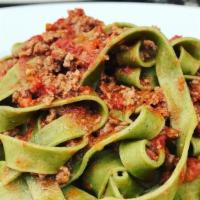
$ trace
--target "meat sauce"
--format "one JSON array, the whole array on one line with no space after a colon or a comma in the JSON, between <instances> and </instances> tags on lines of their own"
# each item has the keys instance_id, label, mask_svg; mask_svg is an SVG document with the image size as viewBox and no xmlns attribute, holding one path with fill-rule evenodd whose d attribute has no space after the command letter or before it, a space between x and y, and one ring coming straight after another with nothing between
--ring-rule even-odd
<instances>
[{"instance_id":1,"label":"meat sauce","mask_svg":"<svg viewBox=\"0 0 200 200\"><path fill-rule=\"evenodd\" d=\"M104 32L104 26L103 22L92 18L85 15L84 11L80 9L69 11L69 14L67 18L60 19L52 24L47 24L46 30L43 34L34 36L22 44L15 52L13 56L21 66L20 60L24 60L25 71L26 73L20 85L13 95L13 102L19 107L27 107L32 106L41 102L44 103L49 104L54 100L68 97L74 94L73 91L77 91L81 87L79 83L83 74L91 65L96 59L100 51L104 48L108 41L112 38L112 34Z\"/></svg>"}]
</instances>

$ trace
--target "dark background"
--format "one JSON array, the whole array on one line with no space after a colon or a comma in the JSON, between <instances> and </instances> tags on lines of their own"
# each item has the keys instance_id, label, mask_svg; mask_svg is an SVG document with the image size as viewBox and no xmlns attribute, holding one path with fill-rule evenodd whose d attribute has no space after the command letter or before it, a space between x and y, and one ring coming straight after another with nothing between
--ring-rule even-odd
<instances>
[{"instance_id":1,"label":"dark background","mask_svg":"<svg viewBox=\"0 0 200 200\"><path fill-rule=\"evenodd\" d=\"M165 3L171 4L184 5L199 6L200 6L200 0L134 0L130 1L130 0L128 1L121 1L123 2L141 2L156 3L163 3L167 4ZM10 3L8 4L3 3L2 5L0 0L0 7L16 6L19 5L26 5L24 4L12 4ZM120 1L116 1L119 2L120 2Z\"/></svg>"}]
</instances>

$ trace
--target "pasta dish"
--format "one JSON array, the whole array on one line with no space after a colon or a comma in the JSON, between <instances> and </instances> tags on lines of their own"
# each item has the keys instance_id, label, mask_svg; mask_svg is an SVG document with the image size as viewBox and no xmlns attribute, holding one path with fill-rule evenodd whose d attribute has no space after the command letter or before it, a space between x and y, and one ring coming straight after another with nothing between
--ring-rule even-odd
<instances>
[{"instance_id":1,"label":"pasta dish","mask_svg":"<svg viewBox=\"0 0 200 200\"><path fill-rule=\"evenodd\" d=\"M116 200L120 199L143 200L200 200L200 51L200 39L189 37L175 36L170 39L166 38L158 27L151 26L145 27L133 24L117 22L112 24L106 25L101 21L86 15L82 9L76 9L68 11L68 17L59 19L55 23L47 24L45 32L34 36L26 41L14 44L10 55L0 59L0 200Z\"/></svg>"}]
</instances>

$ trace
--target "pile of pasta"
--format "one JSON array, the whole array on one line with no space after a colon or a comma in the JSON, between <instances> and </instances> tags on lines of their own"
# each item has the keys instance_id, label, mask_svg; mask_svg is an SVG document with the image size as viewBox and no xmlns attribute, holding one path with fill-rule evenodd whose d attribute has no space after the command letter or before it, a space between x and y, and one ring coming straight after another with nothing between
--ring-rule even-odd
<instances>
[{"instance_id":1,"label":"pile of pasta","mask_svg":"<svg viewBox=\"0 0 200 200\"><path fill-rule=\"evenodd\" d=\"M93 200L97 199L112 200L122 199L143 200L200 200L200 162L198 157L200 153L200 138L196 132L198 122L196 110L190 94L189 84L193 81L200 79L198 72L200 65L200 41L194 38L184 37L177 37L172 40L167 39L157 27L143 27L125 23L117 23L106 25L98 23L91 28L76 36L76 44L89 43L95 35L97 27L101 27L105 44L100 47L91 50L93 58L84 71L77 63L76 69L81 73L76 88L68 92L66 97L55 98L51 101L36 100L43 92L54 94L54 90L42 87L43 82L31 89L27 87L26 91L31 90L31 104L27 103L27 99L30 100L30 94L25 98L18 94L18 104L13 99L26 81L30 71L26 72L29 67L41 66L37 59L49 55L50 50L41 53L22 55L17 54L27 42L15 44L11 55L1 60L0 65L0 158L0 200ZM135 106L139 101L133 94L141 92L141 97L147 92L155 91L157 87L161 89L167 110L165 114L158 110L156 104L142 102L139 106ZM63 67L64 57L57 62L61 70L57 72L53 72L55 77L59 73L66 75L72 68L72 62L65 64L69 69ZM191 180L187 180L189 164L192 160L197 163L189 170L197 174ZM69 51L73 55L72 47L65 41L69 38L69 34L60 47L66 48L65 57ZM68 29L64 26L56 27L48 25L48 32ZM120 90L112 89L104 93L109 84L115 85ZM149 49L145 49L144 42L150 41ZM53 119L48 122L47 117L52 111ZM170 133L166 133L166 129L170 130L175 134L170 137ZM59 36L53 40L57 41L63 36ZM167 167L172 157L171 167ZM7 64L12 60L15 64ZM128 101L135 101L134 105ZM75 78L72 73L71 80ZM126 90L134 93L129 94ZM77 25L78 20L74 20Z\"/></svg>"}]
</instances>

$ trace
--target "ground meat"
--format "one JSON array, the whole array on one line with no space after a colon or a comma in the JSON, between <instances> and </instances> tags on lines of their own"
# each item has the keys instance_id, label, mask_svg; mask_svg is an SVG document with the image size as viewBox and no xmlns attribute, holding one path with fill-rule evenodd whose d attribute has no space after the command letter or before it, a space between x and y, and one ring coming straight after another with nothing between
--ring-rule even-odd
<instances>
[{"instance_id":1,"label":"ground meat","mask_svg":"<svg viewBox=\"0 0 200 200\"><path fill-rule=\"evenodd\" d=\"M156 54L157 47L153 41L149 40L144 40L142 43L140 51L140 55L143 61L147 61L153 58L155 58Z\"/></svg>"},{"instance_id":2,"label":"ground meat","mask_svg":"<svg viewBox=\"0 0 200 200\"><path fill-rule=\"evenodd\" d=\"M196 111L198 122L196 129L196 134L199 135L200 135L200 80L192 80L189 84L190 93L192 98L193 103ZM198 73L197 74L198 77L200 74Z\"/></svg>"},{"instance_id":3,"label":"ground meat","mask_svg":"<svg viewBox=\"0 0 200 200\"><path fill-rule=\"evenodd\" d=\"M150 90L152 89L151 83L152 79L152 77L148 76L150 77L141 77L141 78L140 82L143 87L143 89Z\"/></svg>"},{"instance_id":4,"label":"ground meat","mask_svg":"<svg viewBox=\"0 0 200 200\"><path fill-rule=\"evenodd\" d=\"M41 125L43 127L51 122L55 119L56 119L57 115L56 108L52 108L48 110L48 113L46 117L44 117L46 118L42 120Z\"/></svg>"},{"instance_id":5,"label":"ground meat","mask_svg":"<svg viewBox=\"0 0 200 200\"><path fill-rule=\"evenodd\" d=\"M185 181L190 182L194 180L200 176L200 159L196 158L188 158L187 163L187 168L185 174Z\"/></svg>"},{"instance_id":6,"label":"ground meat","mask_svg":"<svg viewBox=\"0 0 200 200\"><path fill-rule=\"evenodd\" d=\"M21 82L21 87L17 90L14 93L12 97L13 98L13 102L20 107L25 107L34 105L38 103L42 103L49 104L56 99L63 99L72 95L71 91L78 91L79 85L80 76L80 71L76 70L73 72L69 71L65 74L63 74L59 73L58 75L54 75L45 71L41 73L39 77L38 77L32 73L27 81L28 82Z\"/></svg>"},{"instance_id":7,"label":"ground meat","mask_svg":"<svg viewBox=\"0 0 200 200\"><path fill-rule=\"evenodd\" d=\"M47 73L58 73L61 69L62 66L55 60L54 59L51 55L46 57L45 57L43 61L43 66L42 66L44 71Z\"/></svg>"},{"instance_id":8,"label":"ground meat","mask_svg":"<svg viewBox=\"0 0 200 200\"><path fill-rule=\"evenodd\" d=\"M49 45L48 45L43 42L39 42L35 44L33 50L33 55L44 55L49 49Z\"/></svg>"},{"instance_id":9,"label":"ground meat","mask_svg":"<svg viewBox=\"0 0 200 200\"><path fill-rule=\"evenodd\" d=\"M42 39L41 35L38 35L34 36L27 41L22 44L20 48L16 51L14 56L17 57L21 57L34 55L33 52L35 45L37 45L37 44L42 42L43 39Z\"/></svg>"},{"instance_id":10,"label":"ground meat","mask_svg":"<svg viewBox=\"0 0 200 200\"><path fill-rule=\"evenodd\" d=\"M84 128L87 132L91 132L100 121L101 117L98 112L98 110L93 109L86 106L85 107L81 106L66 106L64 109L60 108L62 109L58 110L59 115L62 115L66 113L66 114L70 115L72 119L78 123L76 124L78 124Z\"/></svg>"},{"instance_id":11,"label":"ground meat","mask_svg":"<svg viewBox=\"0 0 200 200\"><path fill-rule=\"evenodd\" d=\"M9 69L13 67L17 62L17 59L13 58L8 58L10 59L0 60L0 79L4 76L5 76Z\"/></svg>"},{"instance_id":12,"label":"ground meat","mask_svg":"<svg viewBox=\"0 0 200 200\"><path fill-rule=\"evenodd\" d=\"M150 106L156 111L165 117L169 117L169 112L167 107L167 103L165 99L164 95L161 88L159 87L155 87L153 90L149 91L150 90L137 91L137 98L136 96L137 102L136 106L144 105L148 105Z\"/></svg>"},{"instance_id":13,"label":"ground meat","mask_svg":"<svg viewBox=\"0 0 200 200\"><path fill-rule=\"evenodd\" d=\"M149 142L146 146L146 152L149 157L153 160L158 160L159 156L159 150L161 149L165 150L166 141L167 139L166 135L162 134L160 134L154 138L150 141Z\"/></svg>"},{"instance_id":14,"label":"ground meat","mask_svg":"<svg viewBox=\"0 0 200 200\"><path fill-rule=\"evenodd\" d=\"M98 110L95 106L91 105L91 103L87 105L79 105L79 103L74 103L76 104L72 104L64 106L53 108L52 107L49 111L48 109L48 114L42 119L41 123L42 127L43 127L51 122L57 118L62 116L65 115L69 116L71 119L84 129L87 133L91 133L92 131L95 127L100 121L101 119L101 115L100 115Z\"/></svg>"},{"instance_id":15,"label":"ground meat","mask_svg":"<svg viewBox=\"0 0 200 200\"><path fill-rule=\"evenodd\" d=\"M51 55L54 60L58 62L62 62L63 61L65 57L67 52L63 49L59 48L58 48L55 46L51 46Z\"/></svg>"},{"instance_id":16,"label":"ground meat","mask_svg":"<svg viewBox=\"0 0 200 200\"><path fill-rule=\"evenodd\" d=\"M179 137L179 133L178 131L174 129L169 127L165 127L159 134L158 136L157 136L151 140L150 141L147 146L146 151L149 157L153 160L157 160L159 155L159 150L162 149L165 151L166 157L165 164L164 166L166 169L163 175L162 180L162 181L166 180L165 181L169 178L167 175L170 175L172 171L171 170L175 168L175 163L176 165L177 161L175 162L176 157L174 156L176 155L170 154L166 146L166 141L169 140L176 139ZM167 170L167 174L166 172Z\"/></svg>"},{"instance_id":17,"label":"ground meat","mask_svg":"<svg viewBox=\"0 0 200 200\"><path fill-rule=\"evenodd\" d=\"M51 44L57 40L59 38L64 38L68 36L68 34L66 30L59 30L55 31L52 31L44 32L42 35L43 40L45 43L50 45Z\"/></svg>"},{"instance_id":18,"label":"ground meat","mask_svg":"<svg viewBox=\"0 0 200 200\"><path fill-rule=\"evenodd\" d=\"M69 167L63 166L59 169L59 170L57 174L56 175L56 180L59 185L60 185L64 184L68 182L70 177L70 172L68 168Z\"/></svg>"},{"instance_id":19,"label":"ground meat","mask_svg":"<svg viewBox=\"0 0 200 200\"><path fill-rule=\"evenodd\" d=\"M147 146L146 149L147 156L148 155L151 159L152 160L156 160L154 161L158 160L159 156L159 154L157 150L151 148L151 146Z\"/></svg>"},{"instance_id":20,"label":"ground meat","mask_svg":"<svg viewBox=\"0 0 200 200\"><path fill-rule=\"evenodd\" d=\"M198 123L196 128L196 132L197 136L200 136L200 102L196 103L194 103L194 106L196 111Z\"/></svg>"},{"instance_id":21,"label":"ground meat","mask_svg":"<svg viewBox=\"0 0 200 200\"><path fill-rule=\"evenodd\" d=\"M19 66L24 69L25 73L21 81L17 90L13 95L13 102L20 107L25 107L34 105L38 103L42 103L49 104L56 99L62 99L74 95L74 91L78 91L80 85L80 81L83 74L95 61L100 52L105 46L111 38L115 36L112 31L108 33L104 31L104 24L100 21L87 16L85 14L82 9L76 9L68 12L69 14L67 18L60 19L53 24L47 24L46 32L40 35L36 35L25 42L18 48L17 48L14 56L18 61ZM23 59L23 62L19 61Z\"/></svg>"},{"instance_id":22,"label":"ground meat","mask_svg":"<svg viewBox=\"0 0 200 200\"><path fill-rule=\"evenodd\" d=\"M189 85L190 89L190 93L193 101L194 103L200 101L200 80L192 80Z\"/></svg>"},{"instance_id":23,"label":"ground meat","mask_svg":"<svg viewBox=\"0 0 200 200\"><path fill-rule=\"evenodd\" d=\"M157 87L152 90L139 90L133 87L129 87L122 85L118 85L113 77L107 76L108 75L103 75L100 82L99 91L101 97L107 104L110 109L129 110L129 109L134 110L140 106L143 105L150 105L154 110L158 112L165 117L169 117L169 113L167 108L167 104L163 94L161 88Z\"/></svg>"},{"instance_id":24,"label":"ground meat","mask_svg":"<svg viewBox=\"0 0 200 200\"><path fill-rule=\"evenodd\" d=\"M63 66L68 68L74 66L72 63L72 62L74 59L74 55L70 53L67 53L64 59L64 61Z\"/></svg>"},{"instance_id":25,"label":"ground meat","mask_svg":"<svg viewBox=\"0 0 200 200\"><path fill-rule=\"evenodd\" d=\"M179 136L179 131L176 130L170 127L164 127L162 131L160 132L158 136L157 136L151 140L150 141L147 147L148 147L146 150L147 153L151 159L156 160L158 159L158 153L160 149L163 149L165 152L165 162L161 169L161 176L160 183L162 184L168 180L176 166L179 160L179 158L173 154L168 150L167 142L170 141L176 141L176 140Z\"/></svg>"},{"instance_id":26,"label":"ground meat","mask_svg":"<svg viewBox=\"0 0 200 200\"><path fill-rule=\"evenodd\" d=\"M129 107L134 105L135 92L135 88L133 87L130 88L122 85L117 85L115 79L112 77L108 77L110 76L103 75L101 79L100 86L99 85L100 94L101 98L105 100L108 105L110 109L118 109L122 110L129 106Z\"/></svg>"},{"instance_id":27,"label":"ground meat","mask_svg":"<svg viewBox=\"0 0 200 200\"><path fill-rule=\"evenodd\" d=\"M89 146L93 146L93 145L114 134L120 131L125 128L129 125L129 123L125 121L120 121L119 119L112 115L110 115L108 120L105 124L104 127L96 132L95 132L89 136Z\"/></svg>"},{"instance_id":28,"label":"ground meat","mask_svg":"<svg viewBox=\"0 0 200 200\"><path fill-rule=\"evenodd\" d=\"M179 136L179 131L170 127L165 127L161 132L160 134L165 135L167 135L165 136L169 139L177 139Z\"/></svg>"},{"instance_id":29,"label":"ground meat","mask_svg":"<svg viewBox=\"0 0 200 200\"><path fill-rule=\"evenodd\" d=\"M85 15L84 11L81 9L74 9L76 10L72 10L68 11L68 18L64 19L63 17L53 24L47 24L46 29L47 31L64 30L62 29L66 30L67 29L70 33L71 36L74 31L76 33L74 34L79 34L83 32L87 32L91 30L97 26L102 26L103 24L103 22L96 20L91 17Z\"/></svg>"},{"instance_id":30,"label":"ground meat","mask_svg":"<svg viewBox=\"0 0 200 200\"><path fill-rule=\"evenodd\" d=\"M83 10L77 9L69 12L68 18L64 19L60 19L55 23L47 26L47 35L50 30L52 35L52 31L61 31L65 30L66 35L62 34L51 46L51 53L54 58L61 60L65 57L64 65L68 65L70 64L66 61L69 60L69 53L76 58L76 65L80 67L80 66L86 68L93 62L101 49L105 46L107 38L109 37L103 30L104 24L101 22L85 15ZM87 33L91 31L91 33Z\"/></svg>"},{"instance_id":31,"label":"ground meat","mask_svg":"<svg viewBox=\"0 0 200 200\"><path fill-rule=\"evenodd\" d=\"M172 36L169 40L170 42L174 40L179 39L183 37L182 35L176 35Z\"/></svg>"}]
</instances>

